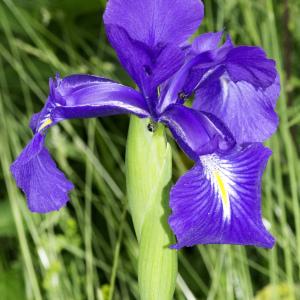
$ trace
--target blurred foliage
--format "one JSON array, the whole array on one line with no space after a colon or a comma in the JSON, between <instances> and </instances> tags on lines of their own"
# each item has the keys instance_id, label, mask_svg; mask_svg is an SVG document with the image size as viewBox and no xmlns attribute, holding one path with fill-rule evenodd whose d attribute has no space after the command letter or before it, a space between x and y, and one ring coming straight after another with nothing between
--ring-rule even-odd
<instances>
[{"instance_id":1,"label":"blurred foliage","mask_svg":"<svg viewBox=\"0 0 300 300\"><path fill-rule=\"evenodd\" d=\"M52 129L48 138L48 145L59 166L76 185L70 205L59 212L41 216L29 213L23 196L16 187L9 171L9 165L32 136L27 124L32 113L40 110L46 98L48 89L48 78L58 72L64 75L74 73L91 73L109 77L127 84L133 84L117 62L115 53L107 43L101 17L106 4L103 0L0 0L0 181L0 300L47 299L52 300L137 299L137 244L129 215L123 222L121 217L126 209L124 166L124 157L128 120L126 116L89 120L68 121ZM282 78L282 95L277 107L281 122L279 131L267 144L274 152L264 177L263 190L263 213L266 223L278 240L273 250L233 246L201 246L180 251L180 264L175 299L226 299L262 299L266 300L299 299L300 247L299 177L300 171L299 147L300 103L299 55L300 49L300 0L262 0L258 1L238 0L206 0L206 17L199 31L224 30L232 35L234 41L239 44L256 44L264 47L270 56L276 60ZM184 155L174 146L174 180L190 166ZM121 251L117 246L121 242Z\"/></svg>"},{"instance_id":2,"label":"blurred foliage","mask_svg":"<svg viewBox=\"0 0 300 300\"><path fill-rule=\"evenodd\" d=\"M285 283L280 283L282 284L273 285L269 285L259 292L255 298L255 300L266 300L273 299L276 294L280 300L288 300L293 298L294 288ZM299 300L300 296L300 287L298 286L297 285L295 295Z\"/></svg>"}]
</instances>

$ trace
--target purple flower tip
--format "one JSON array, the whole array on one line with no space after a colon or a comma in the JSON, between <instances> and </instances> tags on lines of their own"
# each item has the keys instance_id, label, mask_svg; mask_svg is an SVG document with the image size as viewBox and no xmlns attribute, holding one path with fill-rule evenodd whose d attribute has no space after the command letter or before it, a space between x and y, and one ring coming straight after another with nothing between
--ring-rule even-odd
<instances>
[{"instance_id":1,"label":"purple flower tip","mask_svg":"<svg viewBox=\"0 0 300 300\"><path fill-rule=\"evenodd\" d=\"M48 151L44 146L44 141L45 137L42 133L37 133L25 148L16 160L11 166L11 171L19 188L21 188L26 195L29 209L33 212L42 213L46 213L57 210L65 206L69 199L68 194L74 187L72 183L66 179L65 175L57 168Z\"/></svg>"}]
</instances>

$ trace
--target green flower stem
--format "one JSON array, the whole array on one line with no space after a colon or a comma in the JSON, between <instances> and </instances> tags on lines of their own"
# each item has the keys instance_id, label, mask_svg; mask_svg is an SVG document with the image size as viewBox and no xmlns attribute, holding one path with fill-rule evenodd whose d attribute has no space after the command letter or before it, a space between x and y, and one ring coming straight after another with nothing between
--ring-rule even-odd
<instances>
[{"instance_id":1,"label":"green flower stem","mask_svg":"<svg viewBox=\"0 0 300 300\"><path fill-rule=\"evenodd\" d=\"M126 172L128 199L131 214L140 249L139 254L138 274L139 282L140 300L168 300L173 298L175 288L177 273L177 252L168 248L176 241L169 227L167 222L170 211L169 206L169 194L172 170L172 158L170 145L167 143L164 128L161 124L158 124L156 130L152 133L146 128L150 121L132 116L131 118L127 144L126 163Z\"/></svg>"}]
</instances>

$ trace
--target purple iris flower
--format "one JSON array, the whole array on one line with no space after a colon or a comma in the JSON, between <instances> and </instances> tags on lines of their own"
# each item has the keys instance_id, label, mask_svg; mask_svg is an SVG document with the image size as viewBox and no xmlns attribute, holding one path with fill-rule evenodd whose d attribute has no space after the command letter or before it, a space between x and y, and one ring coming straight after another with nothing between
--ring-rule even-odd
<instances>
[{"instance_id":1,"label":"purple iris flower","mask_svg":"<svg viewBox=\"0 0 300 300\"><path fill-rule=\"evenodd\" d=\"M50 94L41 112L33 116L30 124L34 137L12 165L11 169L17 184L26 194L30 211L44 213L59 209L67 203L69 191L74 187L56 166L44 144L47 130L57 123L66 119L99 117L120 114L133 114L142 118L150 118L152 123L160 122L167 126L180 147L195 162L195 166L178 180L170 192L170 205L172 212L169 223L177 239L176 249L197 244L224 243L273 247L274 239L264 227L261 215L261 178L271 152L260 143L272 135L277 127L278 119L274 110L280 89L279 80L274 61L267 58L265 52L261 48L244 46L235 47L228 36L222 45L223 32L202 34L191 43L187 40L196 31L204 15L203 3L198 0L110 0L107 5L104 20L109 41L117 52L120 62L138 86L138 91L105 78L89 75L73 75L63 78L57 77L50 81ZM184 102L194 96L193 108L187 107Z\"/></svg>"}]
</instances>

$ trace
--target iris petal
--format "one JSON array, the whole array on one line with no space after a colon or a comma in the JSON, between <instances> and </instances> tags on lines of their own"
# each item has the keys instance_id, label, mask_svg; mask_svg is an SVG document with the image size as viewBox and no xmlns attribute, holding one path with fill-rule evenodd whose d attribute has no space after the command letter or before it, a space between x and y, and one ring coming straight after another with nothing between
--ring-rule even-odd
<instances>
[{"instance_id":1,"label":"iris petal","mask_svg":"<svg viewBox=\"0 0 300 300\"><path fill-rule=\"evenodd\" d=\"M169 85L168 90L164 92L164 97L160 99L159 106L160 113L169 105L178 102L178 93L183 92L188 96L205 86L205 92L209 93L206 98L210 98L214 88L208 89L208 82L219 79L220 81L226 73L227 81L237 84L240 82L245 82L253 86L253 90L264 91L269 88L272 90L278 89L277 91L272 92L268 98L272 102L276 102L279 93L279 78L274 61L267 58L266 54L260 47L242 46L234 47L229 36L226 41L222 46L218 47L221 36L221 32L204 34L196 39L190 48L184 66L178 71ZM195 107L202 109L197 102L202 100L195 99ZM252 99L256 97L255 91ZM252 106L256 105L255 99Z\"/></svg>"},{"instance_id":2,"label":"iris petal","mask_svg":"<svg viewBox=\"0 0 300 300\"><path fill-rule=\"evenodd\" d=\"M105 78L89 75L71 75L60 80L54 91L50 96L54 102L63 101L63 104L57 104L51 112L51 118L56 122L64 119L79 118L101 117L111 115L126 113L131 113L141 117L145 117L149 116L147 104L141 94L133 89L109 80Z\"/></svg>"},{"instance_id":3,"label":"iris petal","mask_svg":"<svg viewBox=\"0 0 300 300\"><path fill-rule=\"evenodd\" d=\"M118 0L110 0L107 5L104 16L104 20L108 37L110 42L116 51L121 63L139 87L143 94L147 99L152 116L156 118L157 87L176 72L183 63L184 56L184 52L180 47L197 28L200 24L204 14L204 8L201 0L187 0L183 1L179 0L130 0L126 1Z\"/></svg>"},{"instance_id":4,"label":"iris petal","mask_svg":"<svg viewBox=\"0 0 300 300\"><path fill-rule=\"evenodd\" d=\"M266 54L261 48L257 47L244 46L234 47L229 37L227 37L227 41L219 48L218 45L220 38L220 33L209 33L201 36L193 42L189 56L193 57L178 71L163 100L163 108L170 103L174 103L178 89L185 91L185 93L190 94L194 91L196 94L193 104L194 109L208 112L214 114L226 124L233 134L238 143L263 142L273 134L277 128L278 122L278 118L274 109L280 92L280 82L274 61L267 58Z\"/></svg>"},{"instance_id":5,"label":"iris petal","mask_svg":"<svg viewBox=\"0 0 300 300\"><path fill-rule=\"evenodd\" d=\"M202 156L194 168L181 177L171 191L170 205L172 209L172 214L169 220L170 225L177 238L177 244L173 247L177 249L182 247L200 244L229 244L252 245L269 248L274 245L274 239L267 231L262 223L261 212L261 178L271 151L260 144L252 144L225 155L213 154Z\"/></svg>"},{"instance_id":6,"label":"iris petal","mask_svg":"<svg viewBox=\"0 0 300 300\"><path fill-rule=\"evenodd\" d=\"M275 61L271 60L266 57L266 53L259 47L245 46L240 46L232 49L228 54L226 58L226 68L229 75L231 79L235 82L241 81L245 81L251 84L257 88L266 88L273 84L276 78L277 74L275 66Z\"/></svg>"},{"instance_id":7,"label":"iris petal","mask_svg":"<svg viewBox=\"0 0 300 300\"><path fill-rule=\"evenodd\" d=\"M221 41L222 35L223 35L223 31L219 31L221 32L213 32L205 33L196 38L193 42L191 48L193 52L198 54L201 53L208 51L217 49Z\"/></svg>"},{"instance_id":8,"label":"iris petal","mask_svg":"<svg viewBox=\"0 0 300 300\"><path fill-rule=\"evenodd\" d=\"M221 121L212 115L196 111L182 105L172 105L164 112L160 119L162 123L166 124L172 133L174 138L178 144L189 157L194 160L198 160L199 155L207 154L216 151L228 151L236 144L231 134Z\"/></svg>"},{"instance_id":9,"label":"iris petal","mask_svg":"<svg viewBox=\"0 0 300 300\"><path fill-rule=\"evenodd\" d=\"M223 66L232 81L236 82L241 81L245 81L257 88L265 89L273 84L278 75L276 70L275 61L267 58L265 51L261 47L245 46L234 46L231 41L230 36L227 36L226 42L222 46L218 47L221 37L221 32L211 33L204 34L197 38L192 45L191 55L194 56L208 52L213 62L211 68L206 71L211 72L218 67ZM199 67L204 68L200 65L204 64L200 60ZM202 77L197 77L198 81L202 80Z\"/></svg>"},{"instance_id":10,"label":"iris petal","mask_svg":"<svg viewBox=\"0 0 300 300\"><path fill-rule=\"evenodd\" d=\"M147 105L141 94L131 88L116 83L104 78L88 75L73 75L62 79L57 76L55 80L50 80L50 93L46 103L41 112L34 114L29 125L35 134L33 138L12 165L11 170L18 185L25 193L28 201L28 205L31 211L35 212L44 213L59 209L67 203L68 199L68 193L73 187L72 183L68 181L62 172L57 168L48 151L44 146L45 136L45 131L63 119L97 117L125 113L132 113L144 118L149 115Z\"/></svg>"},{"instance_id":11,"label":"iris petal","mask_svg":"<svg viewBox=\"0 0 300 300\"><path fill-rule=\"evenodd\" d=\"M262 142L268 138L276 131L278 123L278 117L274 110L280 91L280 85L278 77L272 85L266 89L256 88L248 82L244 81L234 82L230 80L229 76L225 74L221 76L215 72L210 75L201 85L197 92L193 106L196 110L201 110L212 113L221 119L226 124L233 134L238 143L253 142Z\"/></svg>"},{"instance_id":12,"label":"iris petal","mask_svg":"<svg viewBox=\"0 0 300 300\"><path fill-rule=\"evenodd\" d=\"M116 25L121 27L126 30L130 37L135 40L142 42L152 48L158 45L173 44L178 46L194 33L200 24L204 14L204 8L202 2L198 0L147 0L129 0L125 1L121 0L110 0L107 5L104 17L105 25Z\"/></svg>"},{"instance_id":13,"label":"iris petal","mask_svg":"<svg viewBox=\"0 0 300 300\"><path fill-rule=\"evenodd\" d=\"M113 25L107 25L106 28L108 37L112 45L116 50L121 63L135 82L136 82L146 99L151 98L157 94L157 86L173 75L182 65L184 58L184 54L180 48L180 47L169 44L159 47L151 48L142 42L132 39L125 30L121 27ZM153 106L156 104L152 101Z\"/></svg>"},{"instance_id":14,"label":"iris petal","mask_svg":"<svg viewBox=\"0 0 300 300\"><path fill-rule=\"evenodd\" d=\"M91 75L75 74L63 78L57 77L54 79L50 79L50 94L41 112L33 115L30 124L31 129L35 133L47 127L55 125L58 122L66 119L77 118L101 117L111 115L132 113L140 117L145 117L149 116L148 107L144 97L137 91L129 87L117 83L105 78Z\"/></svg>"},{"instance_id":15,"label":"iris petal","mask_svg":"<svg viewBox=\"0 0 300 300\"><path fill-rule=\"evenodd\" d=\"M48 151L44 146L45 137L42 133L37 133L11 166L11 171L19 188L21 188L25 194L27 198L29 208L32 212L45 213L57 210L65 206L69 199L68 194L73 188L73 184L67 180L65 176L56 166Z\"/></svg>"},{"instance_id":16,"label":"iris petal","mask_svg":"<svg viewBox=\"0 0 300 300\"><path fill-rule=\"evenodd\" d=\"M158 110L161 114L169 105L174 104L178 101L178 94L183 93L189 98L198 88L203 80L212 72L216 70L222 71L221 76L225 70L225 61L229 51L233 48L230 37L228 36L224 44L219 48L218 47L222 36L222 32L215 33L209 33L203 34L194 40L193 44L185 49L186 57L185 63L170 81L163 92L163 93L159 100L158 106Z\"/></svg>"}]
</instances>

